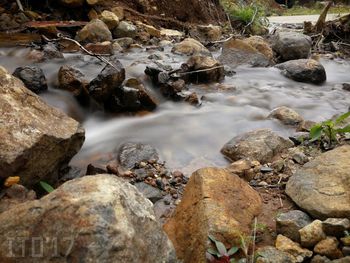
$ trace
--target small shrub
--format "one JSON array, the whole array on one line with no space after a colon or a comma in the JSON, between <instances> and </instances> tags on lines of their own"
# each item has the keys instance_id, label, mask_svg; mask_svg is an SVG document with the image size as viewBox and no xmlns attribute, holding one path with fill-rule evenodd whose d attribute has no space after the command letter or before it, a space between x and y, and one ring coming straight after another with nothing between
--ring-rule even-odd
<instances>
[{"instance_id":1,"label":"small shrub","mask_svg":"<svg viewBox=\"0 0 350 263\"><path fill-rule=\"evenodd\" d=\"M215 239L213 236L209 235L208 237L211 242L215 244L215 248L210 248L208 249L206 254L207 260L211 263L242 263L247 261L244 259L237 260L231 257L241 249L239 247L235 247L235 246L228 250L226 249L225 245L221 242Z\"/></svg>"}]
</instances>

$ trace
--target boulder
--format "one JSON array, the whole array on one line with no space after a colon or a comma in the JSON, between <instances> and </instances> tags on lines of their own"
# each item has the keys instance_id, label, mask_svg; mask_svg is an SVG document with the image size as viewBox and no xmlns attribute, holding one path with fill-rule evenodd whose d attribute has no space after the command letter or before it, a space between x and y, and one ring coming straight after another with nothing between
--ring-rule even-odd
<instances>
[{"instance_id":1,"label":"boulder","mask_svg":"<svg viewBox=\"0 0 350 263\"><path fill-rule=\"evenodd\" d=\"M333 218L350 218L350 181L348 180L350 176L350 145L345 145L324 153L307 163L294 174L289 180L286 187L286 192L295 203L314 217L322 219Z\"/></svg>"},{"instance_id":2,"label":"boulder","mask_svg":"<svg viewBox=\"0 0 350 263\"><path fill-rule=\"evenodd\" d=\"M345 231L348 231L350 228L350 220L347 218L329 218L322 222L324 231L327 236L334 236L339 238L344 236Z\"/></svg>"},{"instance_id":3,"label":"boulder","mask_svg":"<svg viewBox=\"0 0 350 263\"><path fill-rule=\"evenodd\" d=\"M257 250L255 254L259 255L256 260L256 263L295 263L295 258L294 260L293 256L288 253L279 250L274 247L270 246L266 247L264 247Z\"/></svg>"},{"instance_id":4,"label":"boulder","mask_svg":"<svg viewBox=\"0 0 350 263\"><path fill-rule=\"evenodd\" d=\"M281 70L281 73L288 78L292 79L299 82L303 82L317 84L321 84L326 81L326 73L325 69L321 63L315 60L311 59L300 59L296 60L292 60L276 65L275 67Z\"/></svg>"},{"instance_id":5,"label":"boulder","mask_svg":"<svg viewBox=\"0 0 350 263\"><path fill-rule=\"evenodd\" d=\"M314 252L320 255L325 256L331 259L336 259L344 257L340 249L338 248L339 242L335 237L327 237L327 238L323 240L316 244L316 245L314 248Z\"/></svg>"},{"instance_id":6,"label":"boulder","mask_svg":"<svg viewBox=\"0 0 350 263\"><path fill-rule=\"evenodd\" d=\"M273 51L270 45L263 37L259 36L251 36L248 38L242 40L253 47L261 53L271 61L273 61L274 58Z\"/></svg>"},{"instance_id":7,"label":"boulder","mask_svg":"<svg viewBox=\"0 0 350 263\"><path fill-rule=\"evenodd\" d=\"M325 233L323 232L322 223L320 220L316 220L299 230L301 245L304 247L309 247L311 248L316 245L320 241L325 239L326 237Z\"/></svg>"},{"instance_id":8,"label":"boulder","mask_svg":"<svg viewBox=\"0 0 350 263\"><path fill-rule=\"evenodd\" d=\"M110 30L112 30L116 27L117 27L119 23L119 19L117 15L110 11L106 10L104 10L101 14L101 21L103 21L107 26Z\"/></svg>"},{"instance_id":9,"label":"boulder","mask_svg":"<svg viewBox=\"0 0 350 263\"><path fill-rule=\"evenodd\" d=\"M276 230L277 234L281 234L287 237L296 242L300 243L300 237L299 230L312 222L311 218L305 213L299 210L293 210L291 211L287 211L289 212L279 214L276 218Z\"/></svg>"},{"instance_id":10,"label":"boulder","mask_svg":"<svg viewBox=\"0 0 350 263\"><path fill-rule=\"evenodd\" d=\"M210 53L208 49L203 46L200 42L192 38L187 38L182 41L182 42L175 44L173 48L172 47L172 52L178 54L191 56L189 55L205 55L210 56Z\"/></svg>"},{"instance_id":11,"label":"boulder","mask_svg":"<svg viewBox=\"0 0 350 263\"><path fill-rule=\"evenodd\" d=\"M178 258L185 263L194 262L206 262L205 253L208 247L208 234L212 235L217 239L225 243L227 247L240 244L240 236L249 235L252 220L261 213L262 202L259 194L255 191L244 181L237 176L231 174L224 169L216 168L203 168L193 173L187 184L181 201L172 217L168 220L164 226L166 232L173 243L177 253Z\"/></svg>"},{"instance_id":12,"label":"boulder","mask_svg":"<svg viewBox=\"0 0 350 263\"><path fill-rule=\"evenodd\" d=\"M304 120L299 113L298 113L292 109L289 108L284 106L283 106L273 109L268 116L268 118L273 118L278 120L282 123L286 125L295 126L299 126Z\"/></svg>"},{"instance_id":13,"label":"boulder","mask_svg":"<svg viewBox=\"0 0 350 263\"><path fill-rule=\"evenodd\" d=\"M125 38L123 37L135 38L137 33L137 29L134 25L130 23L125 21L121 21L117 27L113 30L113 34L115 38Z\"/></svg>"},{"instance_id":14,"label":"boulder","mask_svg":"<svg viewBox=\"0 0 350 263\"><path fill-rule=\"evenodd\" d=\"M275 245L278 250L288 253L294 257L294 262L303 262L307 258L311 258L313 254L313 252L307 249L303 248L297 243L282 235L278 235L276 241Z\"/></svg>"},{"instance_id":15,"label":"boulder","mask_svg":"<svg viewBox=\"0 0 350 263\"><path fill-rule=\"evenodd\" d=\"M248 65L254 67L268 67L271 63L270 59L260 52L255 48L248 43L242 40L238 39L231 39L223 44L222 52L218 59L220 62L232 68L236 68L237 66L244 65Z\"/></svg>"},{"instance_id":16,"label":"boulder","mask_svg":"<svg viewBox=\"0 0 350 263\"><path fill-rule=\"evenodd\" d=\"M12 263L62 262L150 262L176 262L174 248L156 220L152 207L152 203L139 193L135 187L121 179L112 175L96 175L94 176L87 176L67 182L51 193L39 200L27 202L16 206L0 215L1 228L0 247L0 261ZM11 244L9 248L9 240L11 240Z\"/></svg>"},{"instance_id":17,"label":"boulder","mask_svg":"<svg viewBox=\"0 0 350 263\"><path fill-rule=\"evenodd\" d=\"M278 32L272 40L272 47L274 51L275 51L282 61L283 61L308 58L310 54L311 50L312 42L311 37L300 33L294 32L290 32L284 31L286 32Z\"/></svg>"},{"instance_id":18,"label":"boulder","mask_svg":"<svg viewBox=\"0 0 350 263\"><path fill-rule=\"evenodd\" d=\"M77 32L76 39L77 41L85 43L87 42L91 42L95 43L98 42L111 41L112 39L112 35L107 25L102 21L98 19L93 19L79 31Z\"/></svg>"},{"instance_id":19,"label":"boulder","mask_svg":"<svg viewBox=\"0 0 350 263\"><path fill-rule=\"evenodd\" d=\"M23 81L24 85L30 90L35 93L39 93L44 91L48 89L47 81L45 77L44 73L42 69L36 66L23 66L25 67L20 67L16 68L13 74L13 75Z\"/></svg>"},{"instance_id":20,"label":"boulder","mask_svg":"<svg viewBox=\"0 0 350 263\"><path fill-rule=\"evenodd\" d=\"M0 178L5 179L10 176L20 176L20 183L26 186L32 186L42 180L54 183L57 179L59 169L67 164L70 160L80 149L84 141L84 132L79 123L67 116L59 110L49 106L39 97L23 86L22 82L8 74L4 73L0 73L0 123L4 124L0 126Z\"/></svg>"},{"instance_id":21,"label":"boulder","mask_svg":"<svg viewBox=\"0 0 350 263\"><path fill-rule=\"evenodd\" d=\"M284 150L289 148L293 146L293 143L289 140L282 137L273 132L269 129L259 129L254 131L244 133L235 137L225 144L221 150L222 154L223 154L232 161L236 161L242 159L258 160L259 162L263 164L271 161L273 157Z\"/></svg>"}]
</instances>

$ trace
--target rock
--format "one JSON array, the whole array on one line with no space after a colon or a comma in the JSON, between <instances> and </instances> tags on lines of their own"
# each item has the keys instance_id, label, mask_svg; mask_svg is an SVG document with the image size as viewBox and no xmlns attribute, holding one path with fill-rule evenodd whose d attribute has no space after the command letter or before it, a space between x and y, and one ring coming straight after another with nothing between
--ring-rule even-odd
<instances>
[{"instance_id":1,"label":"rock","mask_svg":"<svg viewBox=\"0 0 350 263\"><path fill-rule=\"evenodd\" d=\"M229 246L240 244L240 237L250 233L251 222L261 211L262 202L259 194L255 191L244 181L237 176L231 174L224 169L216 168L204 168L196 171L190 178L187 184L180 204L178 205L174 214L165 224L164 228L169 237L172 241L176 250L178 258L184 262L206 262L205 253L208 247L208 233L224 242Z\"/></svg>"},{"instance_id":2,"label":"rock","mask_svg":"<svg viewBox=\"0 0 350 263\"><path fill-rule=\"evenodd\" d=\"M339 238L344 236L344 232L350 229L350 220L347 218L329 218L324 221L323 222L323 230L327 236L334 236Z\"/></svg>"},{"instance_id":3,"label":"rock","mask_svg":"<svg viewBox=\"0 0 350 263\"><path fill-rule=\"evenodd\" d=\"M341 239L341 240L343 244L343 245L348 246L350 246L350 236L348 235L342 238Z\"/></svg>"},{"instance_id":4,"label":"rock","mask_svg":"<svg viewBox=\"0 0 350 263\"><path fill-rule=\"evenodd\" d=\"M76 40L83 43L90 42L96 43L97 42L111 41L112 39L112 35L108 27L105 23L98 19L93 19L79 31L78 32L76 36Z\"/></svg>"},{"instance_id":5,"label":"rock","mask_svg":"<svg viewBox=\"0 0 350 263\"><path fill-rule=\"evenodd\" d=\"M101 21L103 21L111 31L112 30L119 25L119 20L118 16L114 13L110 11L106 10L104 10L101 14Z\"/></svg>"},{"instance_id":6,"label":"rock","mask_svg":"<svg viewBox=\"0 0 350 263\"><path fill-rule=\"evenodd\" d=\"M312 222L311 218L305 213L299 210L293 210L288 212L279 214L276 218L276 230L277 234L281 234L287 237L296 242L300 243L300 237L299 230L301 229Z\"/></svg>"},{"instance_id":7,"label":"rock","mask_svg":"<svg viewBox=\"0 0 350 263\"><path fill-rule=\"evenodd\" d=\"M236 161L242 159L258 160L259 162L263 164L271 161L274 156L284 150L289 148L293 146L292 142L279 136L275 133L268 129L259 129L254 131L248 132L241 135L235 137L225 144L221 150L222 153L228 158L233 161Z\"/></svg>"},{"instance_id":8,"label":"rock","mask_svg":"<svg viewBox=\"0 0 350 263\"><path fill-rule=\"evenodd\" d=\"M344 256L350 256L350 247L349 246L345 246L342 248L342 252Z\"/></svg>"},{"instance_id":9,"label":"rock","mask_svg":"<svg viewBox=\"0 0 350 263\"><path fill-rule=\"evenodd\" d=\"M85 1L83 0L60 0L61 3L66 6L71 7L79 7L83 5Z\"/></svg>"},{"instance_id":10,"label":"rock","mask_svg":"<svg viewBox=\"0 0 350 263\"><path fill-rule=\"evenodd\" d=\"M329 263L332 261L326 257L318 255L315 255L311 261L311 263Z\"/></svg>"},{"instance_id":11,"label":"rock","mask_svg":"<svg viewBox=\"0 0 350 263\"><path fill-rule=\"evenodd\" d=\"M191 56L189 55L211 55L208 49L203 46L200 42L194 39L190 38L187 38L182 41L182 42L175 44L173 48L172 47L172 52L178 54Z\"/></svg>"},{"instance_id":12,"label":"rock","mask_svg":"<svg viewBox=\"0 0 350 263\"><path fill-rule=\"evenodd\" d=\"M111 11L119 18L119 22L120 21L124 19L124 11L123 7L117 6L113 7L112 6Z\"/></svg>"},{"instance_id":13,"label":"rock","mask_svg":"<svg viewBox=\"0 0 350 263\"><path fill-rule=\"evenodd\" d=\"M198 39L202 42L212 42L220 40L220 39L222 35L222 28L219 26L215 26L211 24L207 25L199 25L194 28L191 30L190 31L190 36L196 39Z\"/></svg>"},{"instance_id":14,"label":"rock","mask_svg":"<svg viewBox=\"0 0 350 263\"><path fill-rule=\"evenodd\" d=\"M310 37L301 33L285 31L286 32L278 32L275 36L272 41L272 47L275 52L279 55L282 61L283 61L308 58L310 54L311 50L312 41Z\"/></svg>"},{"instance_id":15,"label":"rock","mask_svg":"<svg viewBox=\"0 0 350 263\"><path fill-rule=\"evenodd\" d=\"M114 40L114 43L118 43L122 48L126 49L130 47L134 42L134 40L133 39L128 37L123 37L125 38L119 38Z\"/></svg>"},{"instance_id":16,"label":"rock","mask_svg":"<svg viewBox=\"0 0 350 263\"><path fill-rule=\"evenodd\" d=\"M285 252L278 250L275 247L269 246L265 247L264 247L257 250L256 254L259 255L256 260L256 263L293 263L295 262L293 257L289 254Z\"/></svg>"},{"instance_id":17,"label":"rock","mask_svg":"<svg viewBox=\"0 0 350 263\"><path fill-rule=\"evenodd\" d=\"M348 256L343 258L337 259L332 261L332 263L346 263L350 262L350 256Z\"/></svg>"},{"instance_id":18,"label":"rock","mask_svg":"<svg viewBox=\"0 0 350 263\"><path fill-rule=\"evenodd\" d=\"M106 65L96 78L91 81L89 85L89 93L92 98L98 103L107 107L109 106L109 102L113 99L113 95L116 89L120 87L125 79L125 70L122 64L116 59L109 59L114 66L113 68L111 65Z\"/></svg>"},{"instance_id":19,"label":"rock","mask_svg":"<svg viewBox=\"0 0 350 263\"><path fill-rule=\"evenodd\" d=\"M334 237L327 237L327 238L323 240L316 244L316 245L314 248L314 252L323 256L325 256L331 259L337 259L343 257L343 255L339 248L338 247L339 243L337 239Z\"/></svg>"},{"instance_id":20,"label":"rock","mask_svg":"<svg viewBox=\"0 0 350 263\"><path fill-rule=\"evenodd\" d=\"M44 44L42 53L43 53L42 61L56 59L64 59L64 57L63 55L53 43L49 43L45 45Z\"/></svg>"},{"instance_id":21,"label":"rock","mask_svg":"<svg viewBox=\"0 0 350 263\"><path fill-rule=\"evenodd\" d=\"M283 106L273 109L268 116L268 118L274 118L282 122L283 124L293 126L297 126L301 124L304 121L302 117L295 111L294 110L284 106Z\"/></svg>"},{"instance_id":22,"label":"rock","mask_svg":"<svg viewBox=\"0 0 350 263\"><path fill-rule=\"evenodd\" d=\"M142 24L141 25L146 32L152 37L160 38L161 36L161 31L150 25Z\"/></svg>"},{"instance_id":23,"label":"rock","mask_svg":"<svg viewBox=\"0 0 350 263\"><path fill-rule=\"evenodd\" d=\"M134 168L135 164L139 163L143 161L155 160L158 161L159 159L159 155L156 149L150 145L146 144L129 142L120 146L117 152L117 157L118 161L123 168L127 170L128 169Z\"/></svg>"},{"instance_id":24,"label":"rock","mask_svg":"<svg viewBox=\"0 0 350 263\"><path fill-rule=\"evenodd\" d=\"M326 81L326 72L322 64L315 60L311 59L301 59L297 60L293 60L282 63L275 66L276 68L280 69L282 74L288 78L292 79L299 82L303 82L316 84L320 84Z\"/></svg>"},{"instance_id":25,"label":"rock","mask_svg":"<svg viewBox=\"0 0 350 263\"><path fill-rule=\"evenodd\" d=\"M343 83L342 86L343 90L350 91L350 83Z\"/></svg>"},{"instance_id":26,"label":"rock","mask_svg":"<svg viewBox=\"0 0 350 263\"><path fill-rule=\"evenodd\" d=\"M36 194L33 190L29 190L27 189L23 186L18 184L15 184L8 188L4 191L4 195L0 200L0 214L7 210L8 210L14 207L13 206L29 201L35 200L36 198Z\"/></svg>"},{"instance_id":27,"label":"rock","mask_svg":"<svg viewBox=\"0 0 350 263\"><path fill-rule=\"evenodd\" d=\"M13 75L23 81L24 84L27 88L35 93L39 93L44 91L48 89L47 82L44 73L42 69L36 66L23 66L25 67L20 67L16 68L13 74Z\"/></svg>"},{"instance_id":28,"label":"rock","mask_svg":"<svg viewBox=\"0 0 350 263\"><path fill-rule=\"evenodd\" d=\"M141 193L153 203L155 203L159 200L163 198L162 192L157 188L143 182L138 182L140 183L136 183L135 186Z\"/></svg>"},{"instance_id":29,"label":"rock","mask_svg":"<svg viewBox=\"0 0 350 263\"><path fill-rule=\"evenodd\" d=\"M261 53L271 61L273 61L274 58L273 51L270 45L263 37L259 36L252 36L243 40L245 42L257 50Z\"/></svg>"},{"instance_id":30,"label":"rock","mask_svg":"<svg viewBox=\"0 0 350 263\"><path fill-rule=\"evenodd\" d=\"M93 43L89 43L84 46L87 50L95 54L110 55L114 54L113 51L113 46L111 42L109 41L104 41L106 42Z\"/></svg>"},{"instance_id":31,"label":"rock","mask_svg":"<svg viewBox=\"0 0 350 263\"><path fill-rule=\"evenodd\" d=\"M94 5L98 4L103 1L105 0L86 0L86 2L90 5Z\"/></svg>"},{"instance_id":32,"label":"rock","mask_svg":"<svg viewBox=\"0 0 350 263\"><path fill-rule=\"evenodd\" d=\"M304 247L312 247L316 245L317 243L326 238L326 236L322 228L322 222L319 220L315 220L315 221L299 230L301 245Z\"/></svg>"},{"instance_id":33,"label":"rock","mask_svg":"<svg viewBox=\"0 0 350 263\"><path fill-rule=\"evenodd\" d=\"M160 30L161 36L168 37L183 37L184 35L184 33L177 30L169 29L164 29L164 28Z\"/></svg>"},{"instance_id":34,"label":"rock","mask_svg":"<svg viewBox=\"0 0 350 263\"><path fill-rule=\"evenodd\" d=\"M188 72L200 71L202 72L197 72L190 74L185 75L185 79L190 82L198 84L199 83L204 83L219 82L223 80L225 76L224 73L224 68L219 61L213 58L205 56L192 56L186 63L181 66L186 70L183 71Z\"/></svg>"},{"instance_id":35,"label":"rock","mask_svg":"<svg viewBox=\"0 0 350 263\"><path fill-rule=\"evenodd\" d=\"M70 160L80 149L84 141L84 131L81 127L78 122L70 118L60 111L49 106L36 95L24 87L22 82L10 75L1 73L0 76L0 123L5 124L0 126L0 178L5 179L10 176L20 176L20 183L26 186L33 186L41 180L49 182L56 182L59 169L66 165Z\"/></svg>"},{"instance_id":36,"label":"rock","mask_svg":"<svg viewBox=\"0 0 350 263\"><path fill-rule=\"evenodd\" d=\"M1 262L49 262L53 260L57 262L126 262L176 262L174 248L156 220L152 207L152 203L141 195L133 186L119 178L109 175L97 175L93 176L87 176L67 182L51 193L39 200L29 202L16 206L0 215L1 229L0 256ZM44 247L39 259L32 257L34 252L39 250L32 251L32 242L21 243L26 240L35 240ZM12 240L12 248L9 252L8 239ZM22 257L22 250L25 246L24 255ZM9 258L11 252L15 257Z\"/></svg>"},{"instance_id":37,"label":"rock","mask_svg":"<svg viewBox=\"0 0 350 263\"><path fill-rule=\"evenodd\" d=\"M303 262L307 258L311 258L313 253L313 252L307 249L302 248L299 244L282 235L278 235L276 241L275 245L278 250L288 253L294 257L294 262Z\"/></svg>"},{"instance_id":38,"label":"rock","mask_svg":"<svg viewBox=\"0 0 350 263\"><path fill-rule=\"evenodd\" d=\"M315 218L325 219L334 217L343 218L350 218L350 204L349 200L350 192L350 185L348 179L350 175L350 145L345 145L324 153L307 163L294 174L289 180L286 187L286 192L289 196L296 204Z\"/></svg>"},{"instance_id":39,"label":"rock","mask_svg":"<svg viewBox=\"0 0 350 263\"><path fill-rule=\"evenodd\" d=\"M231 39L223 44L222 52L218 59L220 62L232 68L236 68L237 66L244 65L249 65L255 67L265 67L270 66L271 62L268 57L267 57L245 41L238 39Z\"/></svg>"},{"instance_id":40,"label":"rock","mask_svg":"<svg viewBox=\"0 0 350 263\"><path fill-rule=\"evenodd\" d=\"M137 29L134 25L130 23L125 21L121 21L118 26L114 29L113 34L116 38L125 38L123 37L135 38L137 33Z\"/></svg>"},{"instance_id":41,"label":"rock","mask_svg":"<svg viewBox=\"0 0 350 263\"><path fill-rule=\"evenodd\" d=\"M254 174L254 166L253 162L243 159L245 160L239 160L234 162L229 165L226 169L230 172L237 175L242 178L249 182L253 179L254 179L255 172ZM252 171L253 169L253 172L250 171Z\"/></svg>"},{"instance_id":42,"label":"rock","mask_svg":"<svg viewBox=\"0 0 350 263\"><path fill-rule=\"evenodd\" d=\"M302 165L308 162L309 160L309 159L305 154L303 151L298 148L291 148L289 152L291 157L293 161L301 165Z\"/></svg>"}]
</instances>

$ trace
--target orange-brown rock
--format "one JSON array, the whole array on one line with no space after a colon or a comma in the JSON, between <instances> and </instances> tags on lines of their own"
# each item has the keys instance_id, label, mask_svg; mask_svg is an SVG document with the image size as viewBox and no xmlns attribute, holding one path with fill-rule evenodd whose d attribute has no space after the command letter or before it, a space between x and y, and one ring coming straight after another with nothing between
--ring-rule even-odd
<instances>
[{"instance_id":1,"label":"orange-brown rock","mask_svg":"<svg viewBox=\"0 0 350 263\"><path fill-rule=\"evenodd\" d=\"M260 214L262 202L259 194L252 189L248 184L237 176L231 174L224 169L218 168L202 168L193 173L187 185L181 202L178 206L172 218L169 219L164 228L175 247L178 258L186 263L206 262L205 255L208 244L208 234L213 235L228 246L239 245L239 239L249 234L252 220Z\"/></svg>"}]
</instances>

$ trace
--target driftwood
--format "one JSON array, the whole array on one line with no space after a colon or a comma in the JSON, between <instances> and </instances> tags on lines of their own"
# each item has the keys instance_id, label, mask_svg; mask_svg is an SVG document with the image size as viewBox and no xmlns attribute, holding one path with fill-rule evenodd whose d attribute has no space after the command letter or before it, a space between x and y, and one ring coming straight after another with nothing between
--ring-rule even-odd
<instances>
[{"instance_id":1,"label":"driftwood","mask_svg":"<svg viewBox=\"0 0 350 263\"><path fill-rule=\"evenodd\" d=\"M316 23L315 28L316 32L320 32L324 28L326 21L327 14L329 10L333 3L332 2L328 2L326 6L324 8L319 17L318 21Z\"/></svg>"}]
</instances>

